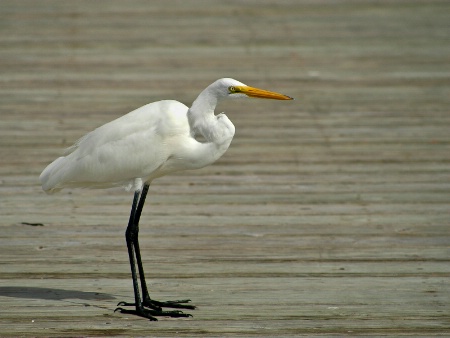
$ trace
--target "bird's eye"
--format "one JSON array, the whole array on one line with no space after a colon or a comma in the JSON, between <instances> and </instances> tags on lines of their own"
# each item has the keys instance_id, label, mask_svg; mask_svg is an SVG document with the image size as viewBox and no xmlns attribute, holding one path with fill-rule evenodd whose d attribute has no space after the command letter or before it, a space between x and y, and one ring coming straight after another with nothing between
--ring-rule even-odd
<instances>
[{"instance_id":1,"label":"bird's eye","mask_svg":"<svg viewBox=\"0 0 450 338\"><path fill-rule=\"evenodd\" d=\"M235 93L236 92L236 88L234 86L230 86L229 89L230 93Z\"/></svg>"}]
</instances>

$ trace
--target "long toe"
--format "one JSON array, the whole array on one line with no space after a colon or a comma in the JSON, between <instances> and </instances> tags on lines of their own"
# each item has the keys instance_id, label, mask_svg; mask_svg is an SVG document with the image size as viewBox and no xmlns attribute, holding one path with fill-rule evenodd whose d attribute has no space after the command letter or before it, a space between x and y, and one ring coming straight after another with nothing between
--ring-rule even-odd
<instances>
[{"instance_id":1,"label":"long toe","mask_svg":"<svg viewBox=\"0 0 450 338\"><path fill-rule=\"evenodd\" d=\"M184 313L181 311L167 311L149 310L142 307L140 307L133 309L126 309L119 307L117 308L116 308L114 312L118 311L122 313L135 315L146 318L152 321L157 321L157 316L160 316L176 318L183 318L192 317L192 315Z\"/></svg>"},{"instance_id":2,"label":"long toe","mask_svg":"<svg viewBox=\"0 0 450 338\"><path fill-rule=\"evenodd\" d=\"M151 315L151 311L143 309L135 309L135 310L120 308L122 307L117 307L114 312L118 311L121 313L135 315L145 318L149 319L151 321L157 321L159 320L155 317Z\"/></svg>"},{"instance_id":3,"label":"long toe","mask_svg":"<svg viewBox=\"0 0 450 338\"><path fill-rule=\"evenodd\" d=\"M122 301L117 304L118 308L120 306L136 306L136 305L135 303L131 303Z\"/></svg>"},{"instance_id":4,"label":"long toe","mask_svg":"<svg viewBox=\"0 0 450 338\"><path fill-rule=\"evenodd\" d=\"M186 304L192 301L189 299L182 300L168 301L163 301L163 302L150 299L146 299L143 301L143 305L150 308L155 309L160 309L165 307L170 308L193 309L191 310L196 309L196 305Z\"/></svg>"}]
</instances>

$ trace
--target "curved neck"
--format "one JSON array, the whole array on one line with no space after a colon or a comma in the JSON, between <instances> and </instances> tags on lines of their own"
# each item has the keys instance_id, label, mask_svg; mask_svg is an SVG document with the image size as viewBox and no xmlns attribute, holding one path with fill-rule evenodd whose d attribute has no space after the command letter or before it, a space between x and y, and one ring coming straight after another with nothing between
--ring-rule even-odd
<instances>
[{"instance_id":1,"label":"curved neck","mask_svg":"<svg viewBox=\"0 0 450 338\"><path fill-rule=\"evenodd\" d=\"M187 114L189 123L190 124L192 136L199 135L203 137L209 142L214 142L217 136L215 132L217 120L215 115L214 110L218 103L217 95L211 91L209 87L202 91L192 105Z\"/></svg>"},{"instance_id":2,"label":"curved neck","mask_svg":"<svg viewBox=\"0 0 450 338\"><path fill-rule=\"evenodd\" d=\"M191 135L195 143L196 150L193 162L196 169L210 164L214 162L223 155L228 148L235 133L235 128L231 121L223 114L215 115L214 110L219 101L223 96L217 90L213 84L206 88L197 98L193 103L187 114ZM201 136L205 141L198 141L195 136Z\"/></svg>"}]
</instances>

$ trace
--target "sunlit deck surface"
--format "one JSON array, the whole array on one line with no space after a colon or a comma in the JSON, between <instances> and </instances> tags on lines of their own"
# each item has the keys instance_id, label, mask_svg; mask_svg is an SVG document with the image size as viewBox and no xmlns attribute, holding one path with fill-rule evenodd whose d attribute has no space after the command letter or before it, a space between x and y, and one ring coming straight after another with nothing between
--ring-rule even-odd
<instances>
[{"instance_id":1,"label":"sunlit deck surface","mask_svg":"<svg viewBox=\"0 0 450 338\"><path fill-rule=\"evenodd\" d=\"M0 336L32 336L245 336L382 335L429 336L450 334L450 86L449 1L162 1L1 1L0 18ZM295 101L248 100L223 102L216 112L225 111L236 127L236 135L228 152L214 166L159 179L152 184L141 221L141 248L152 297L159 300L190 299L198 308L189 319L165 319L155 322L114 312L118 301L132 301L133 294L124 235L133 194L122 190L65 190L49 197L41 189L38 178L42 169L85 133L146 103L162 99L176 99L189 105L203 88L220 77L232 77L250 85L295 96Z\"/></svg>"}]
</instances>

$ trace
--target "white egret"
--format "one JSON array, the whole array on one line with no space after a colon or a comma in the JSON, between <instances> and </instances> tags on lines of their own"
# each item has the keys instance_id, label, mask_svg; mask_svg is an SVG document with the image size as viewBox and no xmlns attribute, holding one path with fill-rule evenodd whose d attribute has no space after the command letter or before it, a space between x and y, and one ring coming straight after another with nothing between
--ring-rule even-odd
<instances>
[{"instance_id":1,"label":"white egret","mask_svg":"<svg viewBox=\"0 0 450 338\"><path fill-rule=\"evenodd\" d=\"M40 175L41 187L48 193L53 193L65 188L106 188L122 186L135 192L126 233L126 238L133 282L135 303L120 302L117 306L132 306L132 309L117 308L120 312L138 315L155 321L157 316L186 317L190 315L178 310L164 311L163 307L189 309L195 309L195 306L188 304L191 300L184 300L161 302L151 299L146 285L138 241L139 221L149 187L153 179L178 171L202 168L211 164L221 157L229 147L235 132L235 127L224 113L215 115L214 110L220 99L250 97L283 100L293 99L285 95L248 86L234 79L224 78L216 81L201 92L190 108L177 101L167 100L150 103L98 128L81 138L60 157L48 165ZM142 299L139 291L138 272L142 294Z\"/></svg>"}]
</instances>

